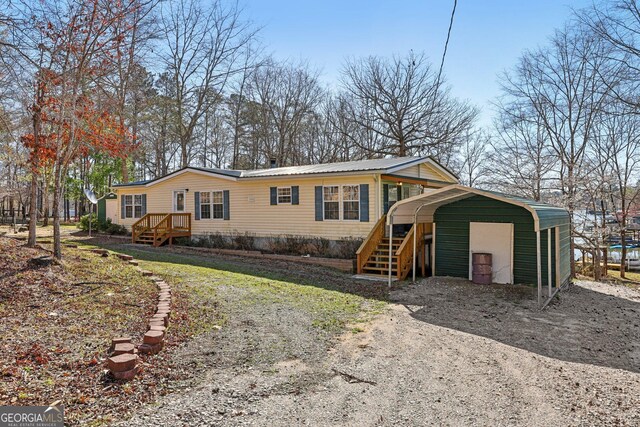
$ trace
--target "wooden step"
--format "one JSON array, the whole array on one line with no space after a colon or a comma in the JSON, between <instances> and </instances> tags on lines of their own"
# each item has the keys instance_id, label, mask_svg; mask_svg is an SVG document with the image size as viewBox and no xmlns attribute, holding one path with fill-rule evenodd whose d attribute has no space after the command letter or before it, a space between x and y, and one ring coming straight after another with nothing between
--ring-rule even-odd
<instances>
[{"instance_id":1,"label":"wooden step","mask_svg":"<svg viewBox=\"0 0 640 427\"><path fill-rule=\"evenodd\" d=\"M377 254L373 253L369 258L369 260L380 260L387 261L389 260L388 251L386 252L388 253L381 254ZM393 254L391 258L393 262L394 261L398 259L398 256Z\"/></svg>"},{"instance_id":2,"label":"wooden step","mask_svg":"<svg viewBox=\"0 0 640 427\"><path fill-rule=\"evenodd\" d=\"M366 265L363 269L363 271L371 271L388 272L389 270L388 268L378 267L368 267ZM396 275L397 274L397 270L396 269L392 269L392 275Z\"/></svg>"},{"instance_id":3,"label":"wooden step","mask_svg":"<svg viewBox=\"0 0 640 427\"><path fill-rule=\"evenodd\" d=\"M389 269L389 267L385 265L366 265L362 268L365 269L370 269L384 271L388 271ZM397 266L393 265L395 266L392 266L392 271L397 271Z\"/></svg>"},{"instance_id":4,"label":"wooden step","mask_svg":"<svg viewBox=\"0 0 640 427\"><path fill-rule=\"evenodd\" d=\"M378 250L387 250L388 252L389 245L380 245L375 248ZM397 250L401 245L397 245L393 244L392 247L392 248Z\"/></svg>"},{"instance_id":5,"label":"wooden step","mask_svg":"<svg viewBox=\"0 0 640 427\"><path fill-rule=\"evenodd\" d=\"M384 250L375 250L372 254L371 256L384 256L388 257L389 253L388 249ZM397 249L392 249L392 256L398 256L394 254L397 252Z\"/></svg>"},{"instance_id":6,"label":"wooden step","mask_svg":"<svg viewBox=\"0 0 640 427\"><path fill-rule=\"evenodd\" d=\"M388 260L368 260L366 264L364 265L382 264L387 265L389 264ZM396 265L397 264L397 260L393 260L392 263L392 265Z\"/></svg>"}]
</instances>

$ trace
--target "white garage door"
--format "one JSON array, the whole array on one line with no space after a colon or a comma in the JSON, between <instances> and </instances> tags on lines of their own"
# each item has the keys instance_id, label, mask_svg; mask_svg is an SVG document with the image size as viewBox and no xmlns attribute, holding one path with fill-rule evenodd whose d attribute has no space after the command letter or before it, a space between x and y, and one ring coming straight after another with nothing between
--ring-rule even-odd
<instances>
[{"instance_id":1,"label":"white garage door","mask_svg":"<svg viewBox=\"0 0 640 427\"><path fill-rule=\"evenodd\" d=\"M472 254L476 252L488 253L492 253L492 280L494 283L513 284L513 223L493 223L471 222L470 226L469 249L470 247L469 262L469 279L472 280Z\"/></svg>"}]
</instances>

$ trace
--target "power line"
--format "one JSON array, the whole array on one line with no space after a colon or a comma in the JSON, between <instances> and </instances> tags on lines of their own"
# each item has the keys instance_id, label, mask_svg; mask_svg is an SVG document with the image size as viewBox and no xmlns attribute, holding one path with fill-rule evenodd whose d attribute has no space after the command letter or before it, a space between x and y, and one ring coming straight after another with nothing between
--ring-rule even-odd
<instances>
[{"instance_id":1,"label":"power line","mask_svg":"<svg viewBox=\"0 0 640 427\"><path fill-rule=\"evenodd\" d=\"M453 24L457 5L457 0L454 0L454 3L451 15L446 39L445 43L442 57L436 81L436 92L438 90L441 78L444 65L451 34Z\"/></svg>"}]
</instances>

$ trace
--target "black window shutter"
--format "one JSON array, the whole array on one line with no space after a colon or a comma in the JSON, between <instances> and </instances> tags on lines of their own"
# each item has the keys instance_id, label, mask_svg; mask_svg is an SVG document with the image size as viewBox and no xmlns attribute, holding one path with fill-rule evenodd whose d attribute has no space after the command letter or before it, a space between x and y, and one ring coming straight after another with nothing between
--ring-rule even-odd
<instances>
[{"instance_id":1,"label":"black window shutter","mask_svg":"<svg viewBox=\"0 0 640 427\"><path fill-rule=\"evenodd\" d=\"M142 194L141 197L141 201L142 203L141 208L141 212L142 216L145 216L147 212L147 196L146 194Z\"/></svg>"},{"instance_id":2,"label":"black window shutter","mask_svg":"<svg viewBox=\"0 0 640 427\"><path fill-rule=\"evenodd\" d=\"M223 218L224 220L228 220L230 219L230 215L229 198L230 200L229 194L229 190L224 190L223 193Z\"/></svg>"},{"instance_id":3,"label":"black window shutter","mask_svg":"<svg viewBox=\"0 0 640 427\"><path fill-rule=\"evenodd\" d=\"M388 212L389 208L389 184L384 184L383 187L383 211L385 215Z\"/></svg>"},{"instance_id":4,"label":"black window shutter","mask_svg":"<svg viewBox=\"0 0 640 427\"><path fill-rule=\"evenodd\" d=\"M315 220L318 221L323 221L323 187L321 186L315 186Z\"/></svg>"},{"instance_id":5,"label":"black window shutter","mask_svg":"<svg viewBox=\"0 0 640 427\"><path fill-rule=\"evenodd\" d=\"M200 220L201 218L200 199L200 192L196 191L195 193L194 191L194 201L195 206L194 219L196 220Z\"/></svg>"},{"instance_id":6,"label":"black window shutter","mask_svg":"<svg viewBox=\"0 0 640 427\"><path fill-rule=\"evenodd\" d=\"M125 195L121 195L121 219L125 219L125 211L126 213L125 206Z\"/></svg>"},{"instance_id":7,"label":"black window shutter","mask_svg":"<svg viewBox=\"0 0 640 427\"><path fill-rule=\"evenodd\" d=\"M369 184L360 184L359 193L360 191L360 222L369 222Z\"/></svg>"},{"instance_id":8,"label":"black window shutter","mask_svg":"<svg viewBox=\"0 0 640 427\"><path fill-rule=\"evenodd\" d=\"M277 187L270 187L270 204L273 205L277 205Z\"/></svg>"},{"instance_id":9,"label":"black window shutter","mask_svg":"<svg viewBox=\"0 0 640 427\"><path fill-rule=\"evenodd\" d=\"M299 205L299 186L292 186L291 189L291 197L292 205Z\"/></svg>"}]
</instances>

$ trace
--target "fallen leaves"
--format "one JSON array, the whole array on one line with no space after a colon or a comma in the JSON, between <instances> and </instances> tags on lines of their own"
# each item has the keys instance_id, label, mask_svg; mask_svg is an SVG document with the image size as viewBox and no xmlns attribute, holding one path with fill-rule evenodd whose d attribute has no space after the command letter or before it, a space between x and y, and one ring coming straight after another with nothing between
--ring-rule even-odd
<instances>
[{"instance_id":1,"label":"fallen leaves","mask_svg":"<svg viewBox=\"0 0 640 427\"><path fill-rule=\"evenodd\" d=\"M63 261L57 265L31 261L49 255L45 248L26 248L23 242L0 236L0 334L3 338L3 344L0 348L0 405L48 405L51 400L61 399L65 407L65 419L71 425L84 424L95 420L106 421L123 418L140 404L154 400L158 394L165 393L166 377L173 377L177 374L167 368L168 357L155 357L152 364L145 364L145 373L128 384L116 382L103 368L112 336L131 335L138 341L146 329L146 319L152 314L157 291L153 283L140 275L134 268L113 257L89 256L79 248L64 248ZM176 344L173 336L168 345Z\"/></svg>"}]
</instances>

